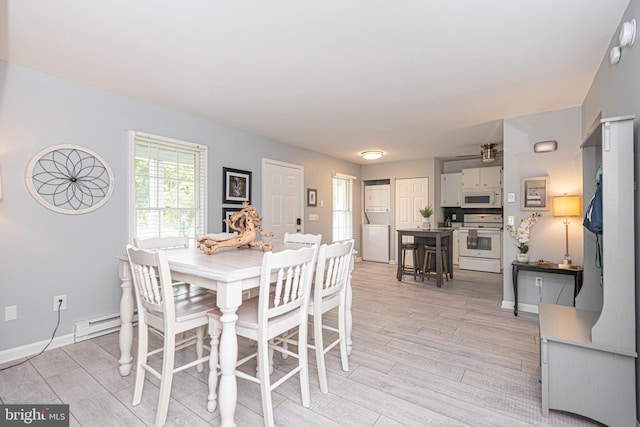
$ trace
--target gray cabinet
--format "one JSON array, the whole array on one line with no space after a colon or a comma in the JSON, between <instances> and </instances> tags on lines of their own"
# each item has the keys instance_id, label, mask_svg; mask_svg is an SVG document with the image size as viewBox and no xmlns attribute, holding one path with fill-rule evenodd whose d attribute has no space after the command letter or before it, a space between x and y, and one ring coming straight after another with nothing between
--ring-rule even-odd
<instances>
[{"instance_id":1,"label":"gray cabinet","mask_svg":"<svg viewBox=\"0 0 640 427\"><path fill-rule=\"evenodd\" d=\"M461 173L449 173L447 174L441 174L441 207L460 207L462 198L461 195Z\"/></svg>"},{"instance_id":2,"label":"gray cabinet","mask_svg":"<svg viewBox=\"0 0 640 427\"><path fill-rule=\"evenodd\" d=\"M592 292L602 292L602 308L597 311L542 303L539 308L542 391L542 412L546 417L550 408L577 413L611 426L634 426L636 422L635 362L637 357L635 335L635 305L634 192L633 117L602 119L601 127L583 145L584 193L586 206L594 190L593 183L598 164L603 166L603 273L601 291L598 283L591 283ZM594 252L595 238L585 229L585 260L593 258L586 255ZM585 269L585 279L599 276L599 271L595 269L589 272ZM583 291L588 287L586 282Z\"/></svg>"}]
</instances>

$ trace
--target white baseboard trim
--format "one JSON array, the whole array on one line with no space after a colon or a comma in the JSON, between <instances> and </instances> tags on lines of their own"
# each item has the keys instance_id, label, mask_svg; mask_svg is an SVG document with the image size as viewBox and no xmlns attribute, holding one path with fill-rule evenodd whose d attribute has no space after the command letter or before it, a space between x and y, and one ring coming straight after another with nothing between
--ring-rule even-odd
<instances>
[{"instance_id":1,"label":"white baseboard trim","mask_svg":"<svg viewBox=\"0 0 640 427\"><path fill-rule=\"evenodd\" d=\"M538 312L538 305L527 304L519 303L518 306L518 311L533 313L537 314ZM503 300L502 303L501 308L506 309L513 310L514 308L514 302L512 301L507 301Z\"/></svg>"},{"instance_id":2,"label":"white baseboard trim","mask_svg":"<svg viewBox=\"0 0 640 427\"><path fill-rule=\"evenodd\" d=\"M35 355L41 352L43 348L48 344L49 340L49 339L41 341L10 349L4 350L0 352L0 363L4 363L16 360L21 358ZM74 333L54 338L53 340L46 351L56 348L68 345L74 343Z\"/></svg>"}]
</instances>

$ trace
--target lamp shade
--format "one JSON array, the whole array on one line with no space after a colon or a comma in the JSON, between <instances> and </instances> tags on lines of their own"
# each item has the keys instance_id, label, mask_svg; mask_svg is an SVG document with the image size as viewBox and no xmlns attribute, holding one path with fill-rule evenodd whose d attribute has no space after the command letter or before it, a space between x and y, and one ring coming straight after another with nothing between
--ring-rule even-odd
<instances>
[{"instance_id":1,"label":"lamp shade","mask_svg":"<svg viewBox=\"0 0 640 427\"><path fill-rule=\"evenodd\" d=\"M572 195L565 195L553 197L552 205L553 207L553 215L557 217L581 216L581 205L580 196Z\"/></svg>"}]
</instances>

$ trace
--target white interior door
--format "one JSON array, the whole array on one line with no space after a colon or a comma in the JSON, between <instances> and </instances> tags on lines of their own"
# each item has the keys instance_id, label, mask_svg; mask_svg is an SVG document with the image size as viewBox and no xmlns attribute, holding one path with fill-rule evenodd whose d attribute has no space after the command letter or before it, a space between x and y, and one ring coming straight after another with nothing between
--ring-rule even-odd
<instances>
[{"instance_id":1,"label":"white interior door","mask_svg":"<svg viewBox=\"0 0 640 427\"><path fill-rule=\"evenodd\" d=\"M285 232L295 233L299 231L303 233L302 220L303 207L302 203L303 199L302 194L303 166L267 159L263 159L262 166L262 214L263 218L262 225L265 232L274 232L274 240L282 240Z\"/></svg>"},{"instance_id":2,"label":"white interior door","mask_svg":"<svg viewBox=\"0 0 640 427\"><path fill-rule=\"evenodd\" d=\"M421 226L422 218L419 209L424 207L429 203L428 190L428 177L423 177L419 178L396 179L395 200L395 229L414 228ZM393 232L393 253L397 255L397 233ZM404 242L411 242L413 238L410 236L403 236ZM411 262L411 258L404 262ZM400 263L400 260L395 261Z\"/></svg>"}]
</instances>

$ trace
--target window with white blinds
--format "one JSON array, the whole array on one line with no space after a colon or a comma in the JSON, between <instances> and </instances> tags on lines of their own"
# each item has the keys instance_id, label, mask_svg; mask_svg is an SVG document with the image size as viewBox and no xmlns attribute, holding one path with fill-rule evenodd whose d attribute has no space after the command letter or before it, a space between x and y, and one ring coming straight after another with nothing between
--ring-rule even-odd
<instances>
[{"instance_id":1,"label":"window with white blinds","mask_svg":"<svg viewBox=\"0 0 640 427\"><path fill-rule=\"evenodd\" d=\"M349 239L353 238L353 223L352 204L353 183L354 177L339 174L335 174L333 178L333 241Z\"/></svg>"},{"instance_id":2,"label":"window with white blinds","mask_svg":"<svg viewBox=\"0 0 640 427\"><path fill-rule=\"evenodd\" d=\"M131 204L131 237L145 238L175 236L186 236L193 238L206 233L206 169L207 147L132 131L130 137L132 143L133 163L133 176L130 184Z\"/></svg>"}]
</instances>

